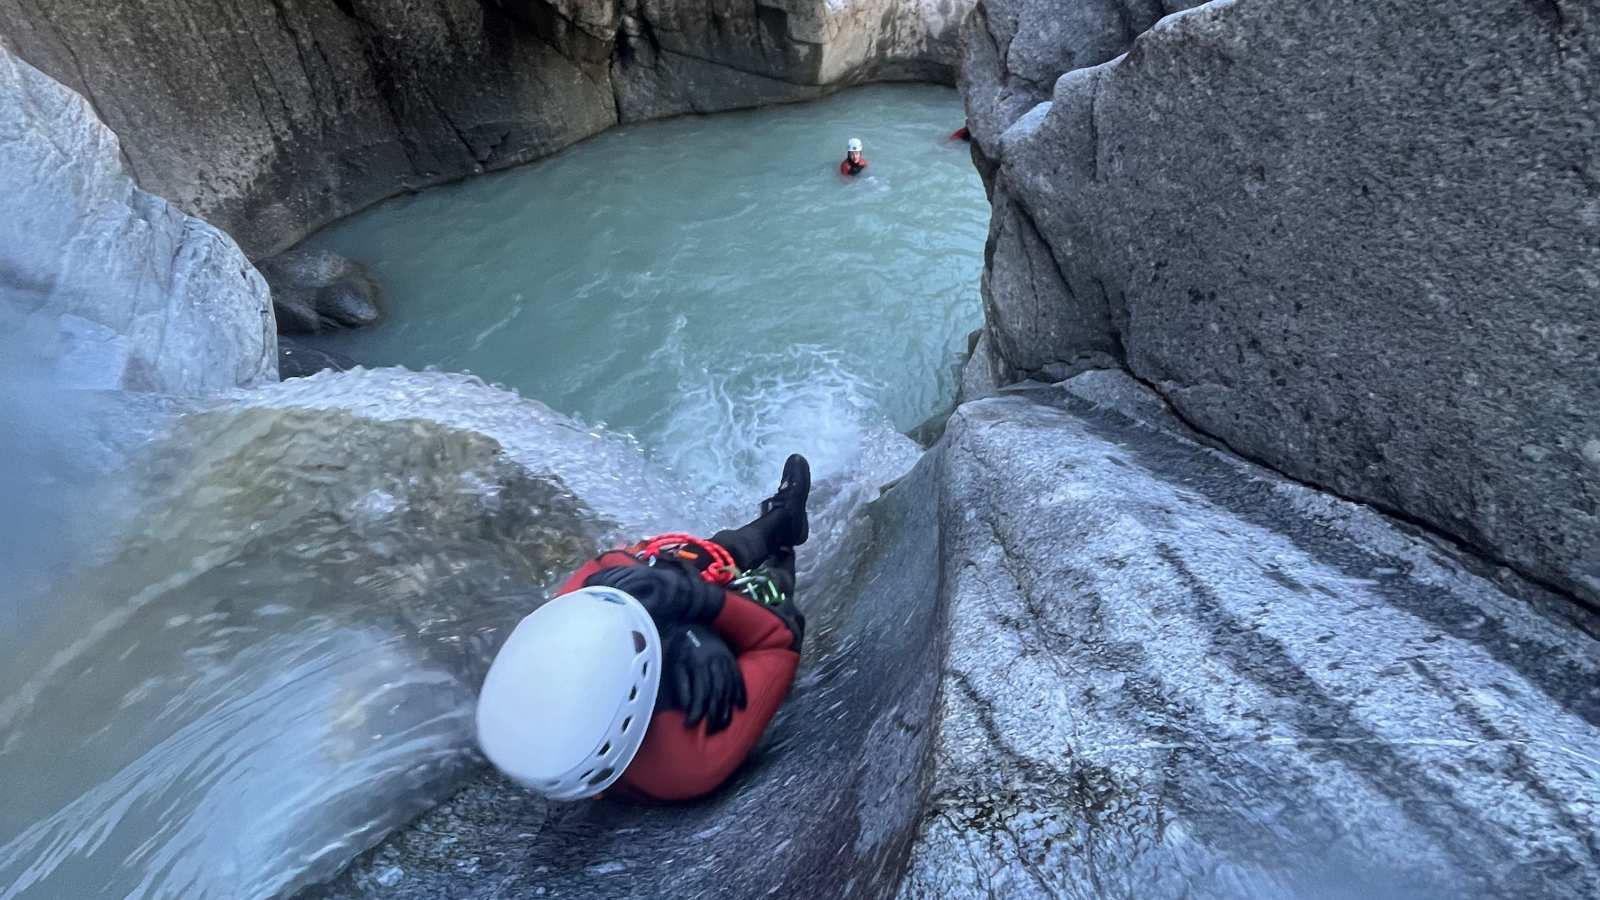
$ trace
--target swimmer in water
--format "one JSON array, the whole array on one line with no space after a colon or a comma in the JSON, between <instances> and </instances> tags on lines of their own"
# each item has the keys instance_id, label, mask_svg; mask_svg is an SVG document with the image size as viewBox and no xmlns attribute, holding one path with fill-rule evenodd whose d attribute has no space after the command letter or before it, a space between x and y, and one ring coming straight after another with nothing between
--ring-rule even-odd
<instances>
[{"instance_id":1,"label":"swimmer in water","mask_svg":"<svg viewBox=\"0 0 1600 900\"><path fill-rule=\"evenodd\" d=\"M859 139L853 138L848 141L846 158L840 165L839 170L842 176L855 176L864 170L868 164L862 154L862 143Z\"/></svg>"}]
</instances>

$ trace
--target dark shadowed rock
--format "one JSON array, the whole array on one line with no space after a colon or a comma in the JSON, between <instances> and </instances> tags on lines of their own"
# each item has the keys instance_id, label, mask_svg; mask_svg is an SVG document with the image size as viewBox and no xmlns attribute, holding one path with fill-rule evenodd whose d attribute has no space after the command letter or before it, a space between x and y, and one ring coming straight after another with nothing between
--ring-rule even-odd
<instances>
[{"instance_id":1,"label":"dark shadowed rock","mask_svg":"<svg viewBox=\"0 0 1600 900\"><path fill-rule=\"evenodd\" d=\"M743 4L701 4L680 0L362 0L221 4L206 0L0 0L0 33L16 53L89 98L121 139L139 185L230 232L254 259L284 250L326 223L398 193L540 158L622 122L686 112L707 112L812 98L855 83L896 79L952 81L959 55L955 33L970 0L868 0L841 6L822 0Z\"/></svg>"},{"instance_id":2,"label":"dark shadowed rock","mask_svg":"<svg viewBox=\"0 0 1600 900\"><path fill-rule=\"evenodd\" d=\"M986 283L992 341L1003 374L1013 379L1113 347L1136 376L1153 385L1199 430L1298 479L1400 512L1590 602L1600 602L1600 225L1596 153L1600 20L1592 4L1466 2L1426 8L1393 0L1307 4L1237 0L1170 17L1138 39L1125 57L1060 78L1052 97L1011 124L997 147L996 232ZM1005 96L972 80L968 105L999 104Z\"/></svg>"},{"instance_id":3,"label":"dark shadowed rock","mask_svg":"<svg viewBox=\"0 0 1600 900\"><path fill-rule=\"evenodd\" d=\"M279 356L278 369L280 380L292 378L307 377L323 370L346 371L358 365L355 361L345 356L305 345L280 337L278 347Z\"/></svg>"},{"instance_id":4,"label":"dark shadowed rock","mask_svg":"<svg viewBox=\"0 0 1600 900\"><path fill-rule=\"evenodd\" d=\"M952 418L939 460L941 551L949 646L942 689L931 802L901 899L1136 897L1142 900L1339 900L1534 897L1579 900L1600 892L1600 690L1600 644L1577 626L1596 627L1567 603L1534 590L1536 605L1516 600L1369 510L1318 493L1140 422L1165 420L1164 404L1122 374L1081 375L1087 382L969 403Z\"/></svg>"},{"instance_id":5,"label":"dark shadowed rock","mask_svg":"<svg viewBox=\"0 0 1600 900\"><path fill-rule=\"evenodd\" d=\"M270 286L280 333L303 334L361 327L376 323L382 315L377 286L361 264L327 251L311 249L295 249L260 262L257 267Z\"/></svg>"}]
</instances>

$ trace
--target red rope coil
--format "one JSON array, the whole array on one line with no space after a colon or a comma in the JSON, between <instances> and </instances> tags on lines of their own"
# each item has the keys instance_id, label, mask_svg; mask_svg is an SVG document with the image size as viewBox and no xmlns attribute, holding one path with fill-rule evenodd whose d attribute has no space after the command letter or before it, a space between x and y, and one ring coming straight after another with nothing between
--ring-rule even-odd
<instances>
[{"instance_id":1,"label":"red rope coil","mask_svg":"<svg viewBox=\"0 0 1600 900\"><path fill-rule=\"evenodd\" d=\"M715 543L682 533L665 533L657 536L637 546L634 551L636 557L642 559L659 556L665 551L677 549L686 546L692 546L704 551L713 561L699 573L704 581L717 586L727 586L738 574L738 569L728 551Z\"/></svg>"}]
</instances>

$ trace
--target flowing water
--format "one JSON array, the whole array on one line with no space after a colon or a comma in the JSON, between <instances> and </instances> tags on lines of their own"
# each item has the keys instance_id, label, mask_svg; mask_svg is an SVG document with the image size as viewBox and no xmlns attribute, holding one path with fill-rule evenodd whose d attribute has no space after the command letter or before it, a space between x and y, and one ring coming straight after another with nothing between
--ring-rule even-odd
<instances>
[{"instance_id":1,"label":"flowing water","mask_svg":"<svg viewBox=\"0 0 1600 900\"><path fill-rule=\"evenodd\" d=\"M954 92L921 86L861 89L817 104L621 128L545 162L389 203L335 227L314 242L368 262L387 291L391 318L378 328L328 341L366 364L470 370L556 409L459 375L380 369L294 380L217 403L127 412L160 438L117 477L63 493L62 519L88 524L60 583L6 600L9 651L0 662L0 898L268 898L323 876L447 791L471 768L471 700L494 645L561 574L602 543L646 530L727 525L769 489L784 455L799 449L816 462L815 531L801 564L820 575L840 555L850 513L916 456L898 433L948 403L963 336L980 318L976 293L987 207L963 148L942 142L962 115ZM872 174L846 182L834 170L846 137L865 140ZM813 647L830 644L830 611L816 609ZM91 444L79 410L55 423Z\"/></svg>"},{"instance_id":2,"label":"flowing water","mask_svg":"<svg viewBox=\"0 0 1600 900\"><path fill-rule=\"evenodd\" d=\"M965 117L955 92L928 86L880 86L810 104L709 117L690 117L613 131L547 161L391 202L332 227L310 243L368 263L388 298L390 318L378 326L320 342L365 364L468 370L584 419L630 434L698 489L727 489L729 473L754 490L765 485L791 450L806 451L822 469L845 468L862 431L882 424L905 431L949 403L966 334L982 323L978 287L989 210L965 144L946 140ZM836 171L850 137L861 137L870 167L849 180Z\"/></svg>"}]
</instances>

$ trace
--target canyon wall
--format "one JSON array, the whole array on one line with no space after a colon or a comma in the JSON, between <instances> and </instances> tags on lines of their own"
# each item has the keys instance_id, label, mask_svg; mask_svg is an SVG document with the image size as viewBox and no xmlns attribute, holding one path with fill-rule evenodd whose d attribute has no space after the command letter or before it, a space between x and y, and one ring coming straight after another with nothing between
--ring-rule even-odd
<instances>
[{"instance_id":1,"label":"canyon wall","mask_svg":"<svg viewBox=\"0 0 1600 900\"><path fill-rule=\"evenodd\" d=\"M282 250L329 221L403 191L537 159L624 121L812 98L853 83L898 79L952 81L957 60L956 30L968 6L963 0L794 0L740 5L718 0L445 0L426 5L394 0L278 0L257 4L222 4L208 0L0 0L0 37L15 53L88 98L102 119L121 137L127 164L141 186L229 232L254 259Z\"/></svg>"},{"instance_id":2,"label":"canyon wall","mask_svg":"<svg viewBox=\"0 0 1600 900\"><path fill-rule=\"evenodd\" d=\"M1500 3L1478 0L1423 8L1404 2L1221 0L1165 19L1122 45L1103 41L1026 68L1016 42L1041 31L1030 20L1068 27L1103 4L1076 0L1042 13L1021 0L988 0L971 19L964 90L996 206L985 279L985 350L995 381L1061 380L1087 367L1121 365L1157 390L1197 430L1290 476L1415 520L1590 603L1600 601L1600 103L1600 21L1591 2Z\"/></svg>"}]
</instances>

